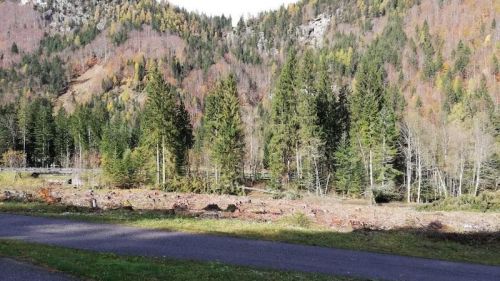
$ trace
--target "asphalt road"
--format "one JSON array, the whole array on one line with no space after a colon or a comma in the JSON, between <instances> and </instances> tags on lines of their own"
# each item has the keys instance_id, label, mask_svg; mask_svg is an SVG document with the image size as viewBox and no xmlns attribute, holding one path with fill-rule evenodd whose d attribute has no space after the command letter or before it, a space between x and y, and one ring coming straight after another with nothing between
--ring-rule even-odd
<instances>
[{"instance_id":1,"label":"asphalt road","mask_svg":"<svg viewBox=\"0 0 500 281\"><path fill-rule=\"evenodd\" d=\"M57 272L50 272L49 270L40 267L6 258L0 258L0 281L24 281L28 280L33 281L76 281L73 278L61 273Z\"/></svg>"},{"instance_id":2,"label":"asphalt road","mask_svg":"<svg viewBox=\"0 0 500 281\"><path fill-rule=\"evenodd\" d=\"M468 264L373 253L272 242L225 237L174 232L165 232L113 225L78 222L67 220L0 214L0 238L15 239L46 244L103 252L112 252L117 254L162 257L191 260L216 261L224 263L274 269L321 273L391 280L415 281L420 280L448 281L500 281L500 267Z\"/></svg>"}]
</instances>

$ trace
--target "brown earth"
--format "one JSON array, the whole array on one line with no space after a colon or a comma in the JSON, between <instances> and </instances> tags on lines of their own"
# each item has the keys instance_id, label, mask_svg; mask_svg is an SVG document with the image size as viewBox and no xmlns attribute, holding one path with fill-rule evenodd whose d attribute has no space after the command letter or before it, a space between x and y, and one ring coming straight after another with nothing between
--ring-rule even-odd
<instances>
[{"instance_id":1,"label":"brown earth","mask_svg":"<svg viewBox=\"0 0 500 281\"><path fill-rule=\"evenodd\" d=\"M320 198L313 196L305 196L298 200L282 199L273 199L268 195L257 193L243 196L174 193L145 189L120 190L116 189L81 189L53 183L49 188L35 189L18 189L14 190L0 187L0 201L6 197L37 198L49 203L59 202L63 204L87 207L92 207L92 200L101 209L161 210L170 213L215 218L235 218L254 221L276 221L297 213L302 213L309 217L312 222L320 226L340 231L349 231L362 228L377 230L384 230L404 228L431 228L435 230L450 232L500 232L500 213L452 212L428 212L416 211L415 206L403 204L370 205L362 200L347 200L337 197L330 197Z\"/></svg>"}]
</instances>

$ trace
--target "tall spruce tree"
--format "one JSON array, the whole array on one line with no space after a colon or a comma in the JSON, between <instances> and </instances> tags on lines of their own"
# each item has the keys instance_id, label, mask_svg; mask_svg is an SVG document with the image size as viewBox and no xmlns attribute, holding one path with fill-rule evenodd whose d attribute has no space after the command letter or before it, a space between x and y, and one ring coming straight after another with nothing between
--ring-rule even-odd
<instances>
[{"instance_id":1,"label":"tall spruce tree","mask_svg":"<svg viewBox=\"0 0 500 281\"><path fill-rule=\"evenodd\" d=\"M315 191L319 196L322 192L322 185L321 180L323 177L324 167L324 136L318 114L318 96L316 90L316 75L314 56L311 50L305 52L301 62L298 77L298 96L297 113L298 137L295 151L296 155L297 177L302 183L306 189Z\"/></svg>"},{"instance_id":2,"label":"tall spruce tree","mask_svg":"<svg viewBox=\"0 0 500 281\"><path fill-rule=\"evenodd\" d=\"M396 129L395 125L396 119L394 113L394 106L390 99L386 89L385 81L385 73L380 55L375 48L370 48L362 59L355 78L354 92L351 98L350 106L351 114L351 128L350 133L351 145L356 147L357 155L363 164L364 168L367 187L364 194L373 201L373 193L376 189L385 189L391 186L393 174L393 161L395 149Z\"/></svg>"},{"instance_id":3,"label":"tall spruce tree","mask_svg":"<svg viewBox=\"0 0 500 281\"><path fill-rule=\"evenodd\" d=\"M73 147L73 139L71 135L71 122L69 117L65 110L61 107L58 113L55 117L55 136L54 142L56 153L57 163L62 167L68 168L71 164L71 155Z\"/></svg>"},{"instance_id":4,"label":"tall spruce tree","mask_svg":"<svg viewBox=\"0 0 500 281\"><path fill-rule=\"evenodd\" d=\"M226 79L220 80L207 98L205 108L204 124L205 146L208 150L214 167L216 190L214 191L225 193L238 193L237 185L243 179L244 167L244 136L243 125L241 117L236 81L234 75L229 75Z\"/></svg>"},{"instance_id":5,"label":"tall spruce tree","mask_svg":"<svg viewBox=\"0 0 500 281\"><path fill-rule=\"evenodd\" d=\"M15 107L12 105L8 105L0 108L0 152L2 153L9 149L15 149L17 142L17 134L18 130L17 127Z\"/></svg>"},{"instance_id":6,"label":"tall spruce tree","mask_svg":"<svg viewBox=\"0 0 500 281\"><path fill-rule=\"evenodd\" d=\"M194 143L193 128L190 119L189 114L186 109L182 99L176 107L175 118L175 125L177 129L178 133L176 145L176 166L177 174L182 175L186 175L189 166L188 159L188 151L193 147Z\"/></svg>"},{"instance_id":7,"label":"tall spruce tree","mask_svg":"<svg viewBox=\"0 0 500 281\"><path fill-rule=\"evenodd\" d=\"M29 101L26 95L22 95L18 101L17 112L17 122L19 130L22 146L23 151L25 158L23 162L23 166L26 167L27 163L27 159L26 158L28 146L29 136L30 115L29 106L30 106Z\"/></svg>"},{"instance_id":8,"label":"tall spruce tree","mask_svg":"<svg viewBox=\"0 0 500 281\"><path fill-rule=\"evenodd\" d=\"M156 155L156 178L157 184L165 186L167 177L171 178L186 173L188 156L187 151L192 148L194 140L193 141L192 129L190 119L183 102L181 101L176 88L165 81L156 63L150 63L148 71L146 90L148 97L145 112L145 119L143 120L144 138L143 143L154 150Z\"/></svg>"},{"instance_id":9,"label":"tall spruce tree","mask_svg":"<svg viewBox=\"0 0 500 281\"><path fill-rule=\"evenodd\" d=\"M272 96L270 133L271 135L267 146L269 166L273 183L279 187L289 184L293 171L293 163L297 161L294 159L297 141L298 138L297 133L296 113L297 109L297 95L296 91L297 85L297 79L296 70L297 64L296 53L293 49L289 54L278 79L277 85Z\"/></svg>"},{"instance_id":10,"label":"tall spruce tree","mask_svg":"<svg viewBox=\"0 0 500 281\"><path fill-rule=\"evenodd\" d=\"M146 138L146 143L156 151L156 177L157 185L161 185L165 186L167 177L167 169L170 175L175 173L175 152L178 133L175 123L176 107L176 99L177 93L175 89L165 81L156 63L150 63L148 71L146 90L148 97L146 105L146 123L144 127L146 131L144 135Z\"/></svg>"},{"instance_id":11,"label":"tall spruce tree","mask_svg":"<svg viewBox=\"0 0 500 281\"><path fill-rule=\"evenodd\" d=\"M334 182L336 190L335 191L345 196L358 196L363 191L364 183L365 185L363 164L356 151L355 145L351 144L348 137L348 134L344 133L339 142L338 147L334 152L335 162L335 167Z\"/></svg>"},{"instance_id":12,"label":"tall spruce tree","mask_svg":"<svg viewBox=\"0 0 500 281\"><path fill-rule=\"evenodd\" d=\"M347 86L341 87L338 93L333 93L331 81L329 74L329 69L326 56L321 54L317 73L316 89L318 97L317 100L317 111L319 123L324 136L325 148L325 154L327 170L329 174L334 172L338 161L335 155L342 145L342 138L347 139L348 143L349 119L349 107L347 99L349 95L349 89Z\"/></svg>"},{"instance_id":13,"label":"tall spruce tree","mask_svg":"<svg viewBox=\"0 0 500 281\"><path fill-rule=\"evenodd\" d=\"M70 119L71 133L75 147L76 161L74 164L77 168L84 168L84 151L86 151L88 147L86 144L87 126L87 119L90 114L88 107L80 105L78 105L75 110Z\"/></svg>"},{"instance_id":14,"label":"tall spruce tree","mask_svg":"<svg viewBox=\"0 0 500 281\"><path fill-rule=\"evenodd\" d=\"M35 165L42 167L46 167L53 162L51 162L53 154L54 149L53 145L54 131L54 122L52 114L52 106L49 100L45 99L38 99L35 103L33 114L34 114L34 133L33 135L34 139L33 144L34 146L33 157Z\"/></svg>"}]
</instances>

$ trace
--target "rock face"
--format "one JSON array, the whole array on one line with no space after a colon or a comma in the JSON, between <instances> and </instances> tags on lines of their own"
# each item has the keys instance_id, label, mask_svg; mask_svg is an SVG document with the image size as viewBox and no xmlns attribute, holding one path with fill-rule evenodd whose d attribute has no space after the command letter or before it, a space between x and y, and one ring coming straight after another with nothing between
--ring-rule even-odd
<instances>
[{"instance_id":1,"label":"rock face","mask_svg":"<svg viewBox=\"0 0 500 281\"><path fill-rule=\"evenodd\" d=\"M115 1L81 0L55 0L51 1L41 0L21 0L21 5L33 5L33 7L41 13L41 17L52 32L69 33L93 20L97 22L97 28L102 31L106 25L107 19L102 16L112 9L112 3ZM97 8L101 13L95 13Z\"/></svg>"},{"instance_id":2,"label":"rock face","mask_svg":"<svg viewBox=\"0 0 500 281\"><path fill-rule=\"evenodd\" d=\"M316 18L308 23L299 27L298 31L299 35L299 42L317 47L322 47L324 35L332 19L332 17L326 14L321 14Z\"/></svg>"}]
</instances>

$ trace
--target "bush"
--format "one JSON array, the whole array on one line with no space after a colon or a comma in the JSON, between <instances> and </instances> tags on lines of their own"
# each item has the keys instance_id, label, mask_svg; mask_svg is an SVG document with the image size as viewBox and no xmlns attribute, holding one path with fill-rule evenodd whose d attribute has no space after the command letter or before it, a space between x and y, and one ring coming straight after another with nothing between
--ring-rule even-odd
<instances>
[{"instance_id":1,"label":"bush","mask_svg":"<svg viewBox=\"0 0 500 281\"><path fill-rule=\"evenodd\" d=\"M41 50L45 50L45 52L49 55L53 53L61 51L65 49L67 44L65 43L64 39L61 35L57 34L52 36L45 34L44 38L40 41L40 46Z\"/></svg>"},{"instance_id":2,"label":"bush","mask_svg":"<svg viewBox=\"0 0 500 281\"><path fill-rule=\"evenodd\" d=\"M467 195L463 195L459 197L451 197L439 200L429 204L420 207L419 210L438 211L465 211L488 212L500 212L500 192L483 192L479 196Z\"/></svg>"},{"instance_id":3,"label":"bush","mask_svg":"<svg viewBox=\"0 0 500 281\"><path fill-rule=\"evenodd\" d=\"M203 193L209 191L209 184L204 178L189 176L191 177L176 177L167 181L165 188L166 191L173 192L198 193Z\"/></svg>"},{"instance_id":4,"label":"bush","mask_svg":"<svg viewBox=\"0 0 500 281\"><path fill-rule=\"evenodd\" d=\"M9 150L3 153L2 156L2 162L5 167L10 168L19 168L24 166L25 165L26 155L25 153L21 151L17 151L10 149Z\"/></svg>"},{"instance_id":5,"label":"bush","mask_svg":"<svg viewBox=\"0 0 500 281\"><path fill-rule=\"evenodd\" d=\"M128 38L128 31L125 29L121 29L121 30L113 34L111 37L112 42L117 46L118 46L125 42Z\"/></svg>"},{"instance_id":6,"label":"bush","mask_svg":"<svg viewBox=\"0 0 500 281\"><path fill-rule=\"evenodd\" d=\"M106 77L102 80L101 85L101 87L104 93L108 92L113 89L113 81L110 77Z\"/></svg>"},{"instance_id":7,"label":"bush","mask_svg":"<svg viewBox=\"0 0 500 281\"><path fill-rule=\"evenodd\" d=\"M149 180L149 175L146 168L146 160L145 153L139 149L133 150L135 151L126 150L122 157L105 157L103 168L108 184L121 188L135 188L147 183Z\"/></svg>"},{"instance_id":8,"label":"bush","mask_svg":"<svg viewBox=\"0 0 500 281\"><path fill-rule=\"evenodd\" d=\"M374 199L377 204L386 203L388 203L392 201L396 201L400 200L400 198L399 194L392 192L394 191L381 189L377 189L373 191L373 195Z\"/></svg>"},{"instance_id":9,"label":"bush","mask_svg":"<svg viewBox=\"0 0 500 281\"><path fill-rule=\"evenodd\" d=\"M288 224L292 226L303 228L309 228L312 224L312 223L311 219L301 212L297 212L292 215L285 218L282 220L287 224Z\"/></svg>"},{"instance_id":10,"label":"bush","mask_svg":"<svg viewBox=\"0 0 500 281\"><path fill-rule=\"evenodd\" d=\"M17 54L19 53L19 49L16 43L14 42L11 47L11 51L13 54Z\"/></svg>"}]
</instances>

